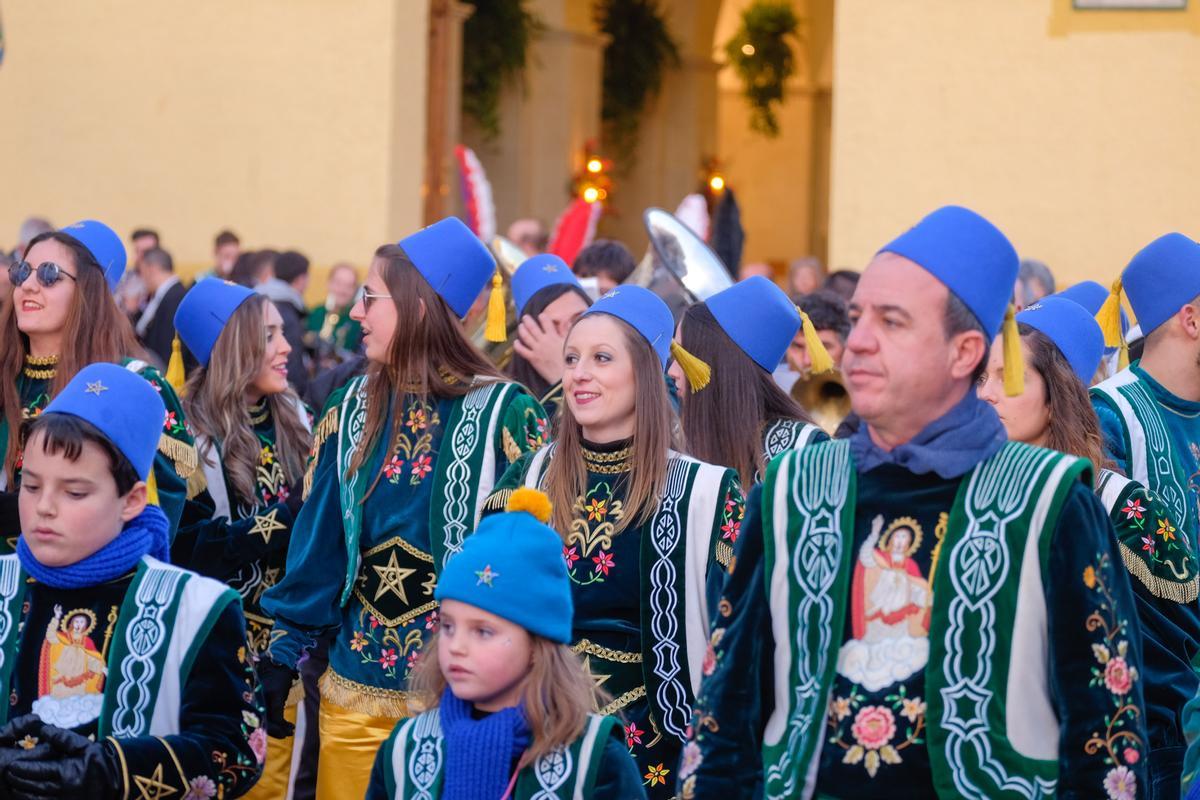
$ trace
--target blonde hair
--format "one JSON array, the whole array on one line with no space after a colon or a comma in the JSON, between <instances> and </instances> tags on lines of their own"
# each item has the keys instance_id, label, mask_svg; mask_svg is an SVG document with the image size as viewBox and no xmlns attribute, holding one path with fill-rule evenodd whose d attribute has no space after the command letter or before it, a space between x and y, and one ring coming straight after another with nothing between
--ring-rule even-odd
<instances>
[{"instance_id":1,"label":"blonde hair","mask_svg":"<svg viewBox=\"0 0 1200 800\"><path fill-rule=\"evenodd\" d=\"M557 749L569 746L583 733L589 714L608 702L608 696L595 686L580 660L567 646L530 633L532 658L522 689L522 708L532 734L532 741L520 760L518 768L523 768ZM427 710L437 707L447 684L438 659L438 645L439 633L435 633L428 643L410 678L409 687L416 697L418 707Z\"/></svg>"}]
</instances>

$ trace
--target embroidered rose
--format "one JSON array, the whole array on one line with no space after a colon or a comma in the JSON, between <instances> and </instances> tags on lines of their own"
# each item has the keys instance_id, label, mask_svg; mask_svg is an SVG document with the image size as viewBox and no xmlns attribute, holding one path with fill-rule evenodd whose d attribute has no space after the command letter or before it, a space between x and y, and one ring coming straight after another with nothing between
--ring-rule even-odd
<instances>
[{"instance_id":1,"label":"embroidered rose","mask_svg":"<svg viewBox=\"0 0 1200 800\"><path fill-rule=\"evenodd\" d=\"M394 648L383 648L378 659L381 667L386 670L394 667L398 659L398 656Z\"/></svg>"},{"instance_id":2,"label":"embroidered rose","mask_svg":"<svg viewBox=\"0 0 1200 800\"><path fill-rule=\"evenodd\" d=\"M901 698L902 707L901 716L914 723L925 714L927 707L926 703L919 698Z\"/></svg>"},{"instance_id":3,"label":"embroidered rose","mask_svg":"<svg viewBox=\"0 0 1200 800\"><path fill-rule=\"evenodd\" d=\"M1130 499L1128 504L1123 508L1121 513L1125 514L1128 519L1141 519L1146 509L1141 503L1140 499Z\"/></svg>"},{"instance_id":4,"label":"embroidered rose","mask_svg":"<svg viewBox=\"0 0 1200 800\"><path fill-rule=\"evenodd\" d=\"M1137 763L1140 759L1140 752L1135 748L1130 747L1123 750L1123 756L1126 763L1132 765Z\"/></svg>"},{"instance_id":5,"label":"embroidered rose","mask_svg":"<svg viewBox=\"0 0 1200 800\"><path fill-rule=\"evenodd\" d=\"M646 732L638 728L636 722L624 727L627 746L631 748L635 744L642 744L641 736Z\"/></svg>"},{"instance_id":6,"label":"embroidered rose","mask_svg":"<svg viewBox=\"0 0 1200 800\"><path fill-rule=\"evenodd\" d=\"M568 548L564 545L563 552L563 556L569 569L574 567L575 562L579 560L580 557L575 546Z\"/></svg>"},{"instance_id":7,"label":"embroidered rose","mask_svg":"<svg viewBox=\"0 0 1200 800\"><path fill-rule=\"evenodd\" d=\"M685 779L697 771L703 760L703 757L699 745L693 741L689 741L685 746L682 753L679 769L679 778Z\"/></svg>"},{"instance_id":8,"label":"embroidered rose","mask_svg":"<svg viewBox=\"0 0 1200 800\"><path fill-rule=\"evenodd\" d=\"M1126 767L1120 766L1109 771L1103 781L1104 788L1110 800L1133 800L1136 796L1136 777L1133 772Z\"/></svg>"},{"instance_id":9,"label":"embroidered rose","mask_svg":"<svg viewBox=\"0 0 1200 800\"><path fill-rule=\"evenodd\" d=\"M267 751L267 736L265 728L260 727L254 730L248 738L248 742L258 764L260 765L264 763Z\"/></svg>"},{"instance_id":10,"label":"embroidered rose","mask_svg":"<svg viewBox=\"0 0 1200 800\"><path fill-rule=\"evenodd\" d=\"M860 710L856 716L851 729L852 734L857 742L868 750L876 750L889 743L894 736L896 731L895 719L891 710L882 706L868 706Z\"/></svg>"},{"instance_id":11,"label":"embroidered rose","mask_svg":"<svg viewBox=\"0 0 1200 800\"><path fill-rule=\"evenodd\" d=\"M716 653L713 645L710 641L707 646L704 658L702 664L702 675L707 676L711 675L715 669L716 663Z\"/></svg>"},{"instance_id":12,"label":"embroidered rose","mask_svg":"<svg viewBox=\"0 0 1200 800\"><path fill-rule=\"evenodd\" d=\"M417 457L411 465L411 473L414 478L421 480L432 471L432 462L431 458L428 454L424 454Z\"/></svg>"},{"instance_id":13,"label":"embroidered rose","mask_svg":"<svg viewBox=\"0 0 1200 800\"><path fill-rule=\"evenodd\" d=\"M1118 695L1125 695L1130 691L1133 681L1133 675L1127 663L1123 657L1118 656L1111 659L1105 664L1104 682L1109 691Z\"/></svg>"},{"instance_id":14,"label":"embroidered rose","mask_svg":"<svg viewBox=\"0 0 1200 800\"><path fill-rule=\"evenodd\" d=\"M365 648L368 643L368 641L362 631L356 631L353 635L350 644L351 651L360 652Z\"/></svg>"},{"instance_id":15,"label":"embroidered rose","mask_svg":"<svg viewBox=\"0 0 1200 800\"><path fill-rule=\"evenodd\" d=\"M1176 529L1170 522L1168 519L1162 519L1158 520L1158 526L1157 534L1165 541L1169 541L1173 540Z\"/></svg>"},{"instance_id":16,"label":"embroidered rose","mask_svg":"<svg viewBox=\"0 0 1200 800\"><path fill-rule=\"evenodd\" d=\"M596 564L595 569L596 573L608 576L611 568L615 567L615 563L612 554L604 551L602 551L591 559Z\"/></svg>"},{"instance_id":17,"label":"embroidered rose","mask_svg":"<svg viewBox=\"0 0 1200 800\"><path fill-rule=\"evenodd\" d=\"M202 775L191 779L188 785L188 791L184 796L183 800L207 800L215 796L217 792L217 788L212 779L205 775Z\"/></svg>"},{"instance_id":18,"label":"embroidered rose","mask_svg":"<svg viewBox=\"0 0 1200 800\"><path fill-rule=\"evenodd\" d=\"M836 697L831 701L831 712L839 722L849 716L851 712L850 698Z\"/></svg>"}]
</instances>

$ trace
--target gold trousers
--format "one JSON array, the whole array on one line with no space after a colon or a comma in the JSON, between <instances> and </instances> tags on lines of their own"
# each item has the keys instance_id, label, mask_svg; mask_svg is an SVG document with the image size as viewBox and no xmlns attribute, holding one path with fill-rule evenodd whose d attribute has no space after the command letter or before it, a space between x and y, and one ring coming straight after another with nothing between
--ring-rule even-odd
<instances>
[{"instance_id":1,"label":"gold trousers","mask_svg":"<svg viewBox=\"0 0 1200 800\"><path fill-rule=\"evenodd\" d=\"M320 748L316 794L317 800L361 800L365 796L376 754L400 718L374 716L349 710L333 704L321 697L319 717Z\"/></svg>"},{"instance_id":2,"label":"gold trousers","mask_svg":"<svg viewBox=\"0 0 1200 800\"><path fill-rule=\"evenodd\" d=\"M307 722L302 704L285 707L284 718L295 725L295 736L284 739L267 737L267 752L262 774L256 784L243 796L244 800L291 800L293 789L293 779L299 763L300 749L304 739L304 728Z\"/></svg>"}]
</instances>

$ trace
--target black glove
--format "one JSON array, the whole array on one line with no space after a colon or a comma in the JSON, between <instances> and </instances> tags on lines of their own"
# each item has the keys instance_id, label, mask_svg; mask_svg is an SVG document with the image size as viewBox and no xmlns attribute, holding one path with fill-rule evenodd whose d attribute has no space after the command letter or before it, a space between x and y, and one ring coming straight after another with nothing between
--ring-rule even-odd
<instances>
[{"instance_id":1,"label":"black glove","mask_svg":"<svg viewBox=\"0 0 1200 800\"><path fill-rule=\"evenodd\" d=\"M42 734L45 723L34 714L28 714L10 721L0 729L0 800L9 800L13 797L7 776L7 768L14 762L21 759L54 759L56 755L49 744L44 743Z\"/></svg>"},{"instance_id":2,"label":"black glove","mask_svg":"<svg viewBox=\"0 0 1200 800\"><path fill-rule=\"evenodd\" d=\"M294 735L295 726L284 718L284 711L292 686L299 676L297 671L265 657L257 663L258 676L264 690L266 710L266 728L269 735L274 738L283 739Z\"/></svg>"},{"instance_id":3,"label":"black glove","mask_svg":"<svg viewBox=\"0 0 1200 800\"><path fill-rule=\"evenodd\" d=\"M0 540L6 537L17 537L20 533L20 526L18 492L0 491Z\"/></svg>"},{"instance_id":4,"label":"black glove","mask_svg":"<svg viewBox=\"0 0 1200 800\"><path fill-rule=\"evenodd\" d=\"M92 798L96 800L117 800L123 792L123 778L113 746L107 742L94 742L76 733L46 724L41 730L39 746L49 745L54 756L43 760L20 758L10 763L7 769L7 783L14 800L47 800L69 797Z\"/></svg>"}]
</instances>

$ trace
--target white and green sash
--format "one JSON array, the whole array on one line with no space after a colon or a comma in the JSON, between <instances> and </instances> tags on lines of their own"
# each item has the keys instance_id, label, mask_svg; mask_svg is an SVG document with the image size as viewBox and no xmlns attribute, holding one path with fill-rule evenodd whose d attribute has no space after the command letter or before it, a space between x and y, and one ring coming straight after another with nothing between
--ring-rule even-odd
<instances>
[{"instance_id":1,"label":"white and green sash","mask_svg":"<svg viewBox=\"0 0 1200 800\"><path fill-rule=\"evenodd\" d=\"M606 744L617 721L612 717L591 714L581 736L568 747L562 748L542 757L520 772L512 796L513 800L579 800L592 796ZM438 709L434 709L401 723L383 746L383 762L386 766L385 781L388 796L396 800L431 800L440 797L445 765L445 747Z\"/></svg>"},{"instance_id":2,"label":"white and green sash","mask_svg":"<svg viewBox=\"0 0 1200 800\"><path fill-rule=\"evenodd\" d=\"M183 690L199 652L221 613L231 604L240 603L238 594L223 584L146 556L139 565L123 601L114 633L98 727L98 737L166 736L178 733ZM0 556L0 691L9 696L20 637L19 623L28 580L15 555ZM0 709L0 720L7 719L8 705Z\"/></svg>"},{"instance_id":3,"label":"white and green sash","mask_svg":"<svg viewBox=\"0 0 1200 800\"><path fill-rule=\"evenodd\" d=\"M790 450L799 450L812 443L815 434L822 433L822 429L815 425L791 419L778 419L768 425L763 434L763 463L765 464L775 457Z\"/></svg>"},{"instance_id":4,"label":"white and green sash","mask_svg":"<svg viewBox=\"0 0 1200 800\"><path fill-rule=\"evenodd\" d=\"M1044 587L1052 537L1066 495L1077 480L1089 480L1087 461L1038 448L1011 442L962 478L931 582L940 588L934 592L926 680L929 757L939 797L1030 798L1053 796L1057 778L1058 723L1048 687L1048 647ZM771 798L812 797L815 787L825 713L842 635L851 569L850 547L854 535L855 475L848 442L835 440L782 456L769 466L763 495L766 583L775 641L775 710L766 726L763 749L766 795Z\"/></svg>"}]
</instances>

